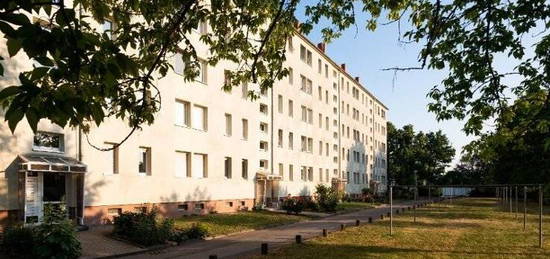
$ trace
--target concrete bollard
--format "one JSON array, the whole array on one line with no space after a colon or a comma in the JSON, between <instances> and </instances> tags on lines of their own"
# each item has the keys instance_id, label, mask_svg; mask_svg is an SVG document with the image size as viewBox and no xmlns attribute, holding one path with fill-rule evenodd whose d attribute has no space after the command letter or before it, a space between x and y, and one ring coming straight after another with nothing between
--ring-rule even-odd
<instances>
[{"instance_id":1,"label":"concrete bollard","mask_svg":"<svg viewBox=\"0 0 550 259\"><path fill-rule=\"evenodd\" d=\"M262 243L261 246L261 255L267 255L268 253L268 244L266 243Z\"/></svg>"},{"instance_id":2,"label":"concrete bollard","mask_svg":"<svg viewBox=\"0 0 550 259\"><path fill-rule=\"evenodd\" d=\"M302 236L300 235L296 235L295 238L297 244L301 244L302 242Z\"/></svg>"},{"instance_id":3,"label":"concrete bollard","mask_svg":"<svg viewBox=\"0 0 550 259\"><path fill-rule=\"evenodd\" d=\"M368 219L368 223L372 223L373 221L372 217L369 217Z\"/></svg>"},{"instance_id":4,"label":"concrete bollard","mask_svg":"<svg viewBox=\"0 0 550 259\"><path fill-rule=\"evenodd\" d=\"M328 235L327 229L323 229L322 233L323 237L327 237Z\"/></svg>"},{"instance_id":5,"label":"concrete bollard","mask_svg":"<svg viewBox=\"0 0 550 259\"><path fill-rule=\"evenodd\" d=\"M340 225L340 230L344 230L345 229L345 225L343 224Z\"/></svg>"},{"instance_id":6,"label":"concrete bollard","mask_svg":"<svg viewBox=\"0 0 550 259\"><path fill-rule=\"evenodd\" d=\"M356 226L359 226L360 224L360 220L356 220L355 224L356 222Z\"/></svg>"}]
</instances>

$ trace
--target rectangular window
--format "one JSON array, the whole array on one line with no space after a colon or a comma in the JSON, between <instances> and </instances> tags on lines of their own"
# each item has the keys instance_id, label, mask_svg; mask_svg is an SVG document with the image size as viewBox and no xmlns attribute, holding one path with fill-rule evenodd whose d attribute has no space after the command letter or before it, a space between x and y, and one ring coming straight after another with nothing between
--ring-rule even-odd
<instances>
[{"instance_id":1,"label":"rectangular window","mask_svg":"<svg viewBox=\"0 0 550 259\"><path fill-rule=\"evenodd\" d=\"M322 74L322 63L321 59L318 59L318 73L321 74Z\"/></svg>"},{"instance_id":2,"label":"rectangular window","mask_svg":"<svg viewBox=\"0 0 550 259\"><path fill-rule=\"evenodd\" d=\"M284 130L280 129L278 131L278 143L277 141L278 147L281 147L282 149L283 145L283 131Z\"/></svg>"},{"instance_id":3,"label":"rectangular window","mask_svg":"<svg viewBox=\"0 0 550 259\"><path fill-rule=\"evenodd\" d=\"M268 107L267 105L262 103L261 105L260 103L260 112L265 115L269 114L268 113Z\"/></svg>"},{"instance_id":4,"label":"rectangular window","mask_svg":"<svg viewBox=\"0 0 550 259\"><path fill-rule=\"evenodd\" d=\"M230 86L232 81L231 78L231 74L229 70L224 70L224 86Z\"/></svg>"},{"instance_id":5,"label":"rectangular window","mask_svg":"<svg viewBox=\"0 0 550 259\"><path fill-rule=\"evenodd\" d=\"M303 122L307 122L307 108L305 106L301 106L301 110L302 118L301 118Z\"/></svg>"},{"instance_id":6,"label":"rectangular window","mask_svg":"<svg viewBox=\"0 0 550 259\"><path fill-rule=\"evenodd\" d=\"M321 168L319 168L319 173L318 171L319 175L319 181L322 182L323 182L323 169Z\"/></svg>"},{"instance_id":7,"label":"rectangular window","mask_svg":"<svg viewBox=\"0 0 550 259\"><path fill-rule=\"evenodd\" d=\"M301 179L302 181L306 181L307 167L303 166L301 168Z\"/></svg>"},{"instance_id":8,"label":"rectangular window","mask_svg":"<svg viewBox=\"0 0 550 259\"><path fill-rule=\"evenodd\" d=\"M242 97L243 99L247 99L248 97L249 92L248 87L248 82L243 82L241 86L242 90Z\"/></svg>"},{"instance_id":9,"label":"rectangular window","mask_svg":"<svg viewBox=\"0 0 550 259\"><path fill-rule=\"evenodd\" d=\"M319 141L319 155L322 155L323 153L323 145L322 141Z\"/></svg>"},{"instance_id":10,"label":"rectangular window","mask_svg":"<svg viewBox=\"0 0 550 259\"><path fill-rule=\"evenodd\" d=\"M309 181L313 181L313 167L309 167L307 172L308 174L308 179Z\"/></svg>"},{"instance_id":11,"label":"rectangular window","mask_svg":"<svg viewBox=\"0 0 550 259\"><path fill-rule=\"evenodd\" d=\"M199 59L198 62L199 66L198 69L199 73L196 78L196 81L198 81L205 84L207 83L207 69L208 65L206 61L201 59Z\"/></svg>"},{"instance_id":12,"label":"rectangular window","mask_svg":"<svg viewBox=\"0 0 550 259\"><path fill-rule=\"evenodd\" d=\"M307 138L305 136L301 136L301 150L302 152L306 152L307 150Z\"/></svg>"},{"instance_id":13,"label":"rectangular window","mask_svg":"<svg viewBox=\"0 0 550 259\"><path fill-rule=\"evenodd\" d=\"M246 119L242 119L242 136L243 140L248 140L248 120Z\"/></svg>"},{"instance_id":14,"label":"rectangular window","mask_svg":"<svg viewBox=\"0 0 550 259\"><path fill-rule=\"evenodd\" d=\"M281 164L280 162L278 166L279 172L279 177L280 175L283 180L284 178L284 170L282 162Z\"/></svg>"},{"instance_id":15,"label":"rectangular window","mask_svg":"<svg viewBox=\"0 0 550 259\"><path fill-rule=\"evenodd\" d=\"M312 138L308 138L307 145L308 150L307 151L311 153L313 152L313 140Z\"/></svg>"},{"instance_id":16,"label":"rectangular window","mask_svg":"<svg viewBox=\"0 0 550 259\"><path fill-rule=\"evenodd\" d=\"M181 126L190 127L191 123L191 118L190 120L191 114L191 108L190 103L185 101L176 100L176 107L175 112L176 110L175 119L175 124L179 126Z\"/></svg>"},{"instance_id":17,"label":"rectangular window","mask_svg":"<svg viewBox=\"0 0 550 259\"><path fill-rule=\"evenodd\" d=\"M307 109L307 113L308 121L309 124L313 124L313 113L312 109Z\"/></svg>"},{"instance_id":18,"label":"rectangular window","mask_svg":"<svg viewBox=\"0 0 550 259\"><path fill-rule=\"evenodd\" d=\"M119 172L119 150L117 145L113 143L105 143L111 150L107 152L106 151L107 157L107 162L108 168L105 173L107 175L118 174Z\"/></svg>"},{"instance_id":19,"label":"rectangular window","mask_svg":"<svg viewBox=\"0 0 550 259\"><path fill-rule=\"evenodd\" d=\"M173 69L176 74L183 76L184 74L185 64L180 53L178 53L174 55L174 64Z\"/></svg>"},{"instance_id":20,"label":"rectangular window","mask_svg":"<svg viewBox=\"0 0 550 259\"><path fill-rule=\"evenodd\" d=\"M306 53L307 51L305 47L306 46L300 45L300 59L304 62L308 61L307 60L307 53Z\"/></svg>"},{"instance_id":21,"label":"rectangular window","mask_svg":"<svg viewBox=\"0 0 550 259\"><path fill-rule=\"evenodd\" d=\"M33 151L54 152L64 152L64 136L63 134L44 132L37 132L34 136L32 149Z\"/></svg>"},{"instance_id":22,"label":"rectangular window","mask_svg":"<svg viewBox=\"0 0 550 259\"><path fill-rule=\"evenodd\" d=\"M225 114L225 135L229 137L232 135L232 116L229 114Z\"/></svg>"},{"instance_id":23,"label":"rectangular window","mask_svg":"<svg viewBox=\"0 0 550 259\"><path fill-rule=\"evenodd\" d=\"M282 95L278 95L278 111L279 113L283 113L283 99Z\"/></svg>"},{"instance_id":24,"label":"rectangular window","mask_svg":"<svg viewBox=\"0 0 550 259\"><path fill-rule=\"evenodd\" d=\"M318 86L318 97L319 101L322 101L322 87L320 86Z\"/></svg>"},{"instance_id":25,"label":"rectangular window","mask_svg":"<svg viewBox=\"0 0 550 259\"><path fill-rule=\"evenodd\" d=\"M191 163L191 155L189 152L177 151L175 153L176 156L175 161L175 176L181 178L186 177L190 177L191 175L190 167Z\"/></svg>"},{"instance_id":26,"label":"rectangular window","mask_svg":"<svg viewBox=\"0 0 550 259\"><path fill-rule=\"evenodd\" d=\"M288 138L288 146L291 151L293 148L293 134L294 133L290 132Z\"/></svg>"},{"instance_id":27,"label":"rectangular window","mask_svg":"<svg viewBox=\"0 0 550 259\"><path fill-rule=\"evenodd\" d=\"M328 78L329 74L329 71L328 66L329 65L325 64L325 78Z\"/></svg>"},{"instance_id":28,"label":"rectangular window","mask_svg":"<svg viewBox=\"0 0 550 259\"><path fill-rule=\"evenodd\" d=\"M198 179L207 177L207 168L208 170L207 161L207 155L205 154L201 154L195 153L193 154L192 167L192 177Z\"/></svg>"},{"instance_id":29,"label":"rectangular window","mask_svg":"<svg viewBox=\"0 0 550 259\"><path fill-rule=\"evenodd\" d=\"M268 142L264 141L260 141L260 146L259 144L260 150L261 150L265 152L269 151L268 150Z\"/></svg>"},{"instance_id":30,"label":"rectangular window","mask_svg":"<svg viewBox=\"0 0 550 259\"><path fill-rule=\"evenodd\" d=\"M241 164L242 173L241 175L243 179L248 179L248 160L246 159L242 159Z\"/></svg>"},{"instance_id":31,"label":"rectangular window","mask_svg":"<svg viewBox=\"0 0 550 259\"><path fill-rule=\"evenodd\" d=\"M224 174L225 178L230 179L232 178L232 161L231 157L225 157L224 162Z\"/></svg>"},{"instance_id":32,"label":"rectangular window","mask_svg":"<svg viewBox=\"0 0 550 259\"><path fill-rule=\"evenodd\" d=\"M293 69L291 68L288 69L289 73L288 76L289 84L292 85L293 83Z\"/></svg>"},{"instance_id":33,"label":"rectangular window","mask_svg":"<svg viewBox=\"0 0 550 259\"><path fill-rule=\"evenodd\" d=\"M140 147L139 150L139 160L138 169L140 174L144 174L149 175L151 174L151 148L147 147Z\"/></svg>"},{"instance_id":34,"label":"rectangular window","mask_svg":"<svg viewBox=\"0 0 550 259\"><path fill-rule=\"evenodd\" d=\"M319 113L318 116L318 122L319 128L322 128L323 121L323 117L321 113Z\"/></svg>"},{"instance_id":35,"label":"rectangular window","mask_svg":"<svg viewBox=\"0 0 550 259\"><path fill-rule=\"evenodd\" d=\"M288 177L289 181L293 181L293 165L289 165L289 175Z\"/></svg>"},{"instance_id":36,"label":"rectangular window","mask_svg":"<svg viewBox=\"0 0 550 259\"><path fill-rule=\"evenodd\" d=\"M198 105L194 105L192 109L192 114L191 118L192 118L191 122L191 126L195 129L205 131L207 130L207 108Z\"/></svg>"},{"instance_id":37,"label":"rectangular window","mask_svg":"<svg viewBox=\"0 0 550 259\"><path fill-rule=\"evenodd\" d=\"M261 122L260 125L260 131L265 134L269 133L268 132L268 124L263 122Z\"/></svg>"},{"instance_id":38,"label":"rectangular window","mask_svg":"<svg viewBox=\"0 0 550 259\"><path fill-rule=\"evenodd\" d=\"M288 102L288 115L289 117L293 117L293 102L294 101L290 100Z\"/></svg>"},{"instance_id":39,"label":"rectangular window","mask_svg":"<svg viewBox=\"0 0 550 259\"><path fill-rule=\"evenodd\" d=\"M260 168L264 169L268 169L268 160L260 160Z\"/></svg>"}]
</instances>

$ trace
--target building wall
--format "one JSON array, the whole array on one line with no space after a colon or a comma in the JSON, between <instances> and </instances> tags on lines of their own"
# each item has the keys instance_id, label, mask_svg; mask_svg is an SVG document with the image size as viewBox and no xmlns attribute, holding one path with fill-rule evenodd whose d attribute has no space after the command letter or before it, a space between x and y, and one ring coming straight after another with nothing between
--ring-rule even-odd
<instances>
[{"instance_id":1,"label":"building wall","mask_svg":"<svg viewBox=\"0 0 550 259\"><path fill-rule=\"evenodd\" d=\"M288 78L276 83L274 88L253 101L246 99L241 88L235 88L230 92L224 92L221 88L224 82L224 70L232 68L233 64L221 62L216 67L208 66L206 83L184 81L182 76L172 72L155 83L162 93L162 108L155 118L155 123L135 132L118 150L118 171L113 173L112 152L99 151L87 143L86 136L82 138L82 160L88 167L85 182L85 214L91 223L110 218L108 208L128 210L135 209L137 204L158 205L170 215L180 215L172 212L179 204L205 202L215 211L226 212L240 210L243 206L226 207L228 201L239 203L244 200L247 208L251 208L255 193L255 176L258 171L282 176L276 196L306 196L312 194L318 183L330 185L332 180L344 178L350 173L346 190L351 193L359 193L373 179L380 181L385 174L385 151L381 146L386 143L385 128L386 121L379 109L387 113L387 109L355 79L348 75L343 68L327 57L323 51L299 34L292 38L293 50L288 49L286 65L293 70L292 84ZM12 135L5 121L0 118L0 212L18 209L16 158L18 154L32 152L32 132L24 120ZM123 139L130 130L125 122L110 118L99 127L92 128L88 137L91 144L104 148ZM203 131L176 124L176 100L207 107L207 129ZM176 171L175 152L207 154L207 177L200 179L179 175ZM64 155L78 158L78 130L69 128L64 129L43 120L37 130L64 134L65 150ZM32 69L31 62L21 53L4 63L7 76L0 79L0 88L16 82L17 74L22 68ZM151 168L149 174L139 174L138 167L140 146L149 148L151 153ZM190 37L196 42L199 57L207 58L208 47L198 42L198 31ZM311 66L299 58L301 45L311 52ZM312 152L301 151L301 136L312 139ZM312 110L312 123L302 121L301 105ZM301 74L311 80L311 93L301 91ZM224 177L225 157L231 157L231 178ZM313 170L313 179L301 179L301 170L304 166ZM225 114L231 114L232 134L227 137ZM242 159L248 159L248 177L242 178ZM248 139L243 138L242 118L248 120ZM267 133L260 131L260 122L268 125ZM293 101L293 117L289 116L289 100ZM293 133L293 149L289 148L289 132ZM260 104L267 105L268 114L260 112ZM353 151L367 160L353 160ZM260 150L260 141L269 143L266 150ZM278 142L278 130L282 131L282 146ZM1 43L0 54L6 54L5 44ZM251 83L247 89L258 91L258 87ZM353 120L353 109L357 109L359 117ZM359 131L359 138L353 139L353 130ZM353 173L359 174L360 182L354 181ZM264 168L260 167L260 160L268 161ZM294 166L292 180L290 176L290 165ZM279 95L283 101L279 112ZM321 74L317 69L321 60ZM325 64L329 72L326 76ZM4 114L0 108L0 117Z\"/></svg>"}]
</instances>

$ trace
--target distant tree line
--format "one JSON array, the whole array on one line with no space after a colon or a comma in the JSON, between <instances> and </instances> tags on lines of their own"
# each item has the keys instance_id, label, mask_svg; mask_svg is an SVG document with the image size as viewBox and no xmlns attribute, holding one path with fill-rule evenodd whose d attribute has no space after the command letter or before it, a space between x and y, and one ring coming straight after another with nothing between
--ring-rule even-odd
<instances>
[{"instance_id":1,"label":"distant tree line","mask_svg":"<svg viewBox=\"0 0 550 259\"><path fill-rule=\"evenodd\" d=\"M391 182L402 185L412 185L415 183L414 174L416 172L418 184L432 184L440 182L444 178L446 169L450 164L455 154L455 150L452 146L446 135L440 131L432 132L415 132L413 125L406 125L402 128L396 128L393 124L388 122L388 177Z\"/></svg>"}]
</instances>

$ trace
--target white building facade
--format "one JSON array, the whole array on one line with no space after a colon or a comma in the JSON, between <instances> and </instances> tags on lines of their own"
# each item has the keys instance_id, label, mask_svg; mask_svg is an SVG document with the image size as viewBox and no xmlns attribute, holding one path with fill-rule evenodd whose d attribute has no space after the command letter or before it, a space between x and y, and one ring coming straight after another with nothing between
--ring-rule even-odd
<instances>
[{"instance_id":1,"label":"white building facade","mask_svg":"<svg viewBox=\"0 0 550 259\"><path fill-rule=\"evenodd\" d=\"M37 134L33 133L24 118L12 135L0 111L0 220L2 224L15 221L35 222L41 220L45 205L62 203L66 205L70 216L87 224L98 224L107 222L123 211L156 207L167 216L248 210L257 204L273 205L286 196L311 196L318 184L337 187L351 194L360 194L363 188L374 188L378 193L386 190L386 125L388 109L355 78L346 73L345 65L338 65L326 55L324 44L315 45L297 33L288 43L286 65L291 71L290 77L280 81L254 101L247 99L247 90L254 90L254 85L242 86L227 93L220 89L224 82L224 72L232 68L232 64L221 62L214 67L204 64L200 75L195 82L185 82L179 71L182 67L173 56L175 70L157 82L163 102L154 123L133 134L123 145L112 151L99 151L88 144L84 135L77 129L59 127L45 120L40 121ZM124 121L108 118L101 126L90 130L89 141L98 146L108 147L121 140L130 130ZM32 62L21 53L3 64L10 67L0 82L0 89L17 82L17 71L32 69ZM198 56L208 56L208 46L197 44ZM191 36L198 42L200 31Z\"/></svg>"}]
</instances>

